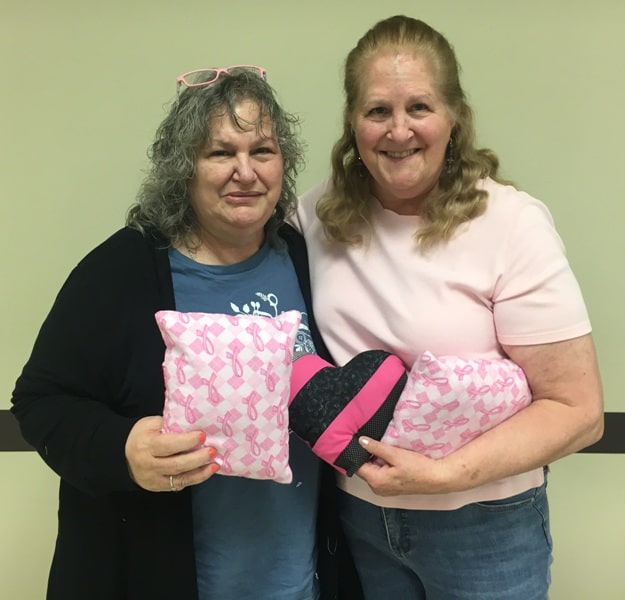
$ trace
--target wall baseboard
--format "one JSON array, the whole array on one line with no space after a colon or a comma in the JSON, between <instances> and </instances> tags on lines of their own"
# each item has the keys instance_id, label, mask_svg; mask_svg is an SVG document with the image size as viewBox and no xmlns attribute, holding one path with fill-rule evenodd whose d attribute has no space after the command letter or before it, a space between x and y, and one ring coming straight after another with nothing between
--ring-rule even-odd
<instances>
[{"instance_id":1,"label":"wall baseboard","mask_svg":"<svg viewBox=\"0 0 625 600\"><path fill-rule=\"evenodd\" d=\"M605 416L605 430L602 439L593 445L581 451L583 453L610 454L625 454L625 413L617 413L607 412ZM0 452L33 451L32 447L23 440L16 420L9 410L0 410Z\"/></svg>"}]
</instances>

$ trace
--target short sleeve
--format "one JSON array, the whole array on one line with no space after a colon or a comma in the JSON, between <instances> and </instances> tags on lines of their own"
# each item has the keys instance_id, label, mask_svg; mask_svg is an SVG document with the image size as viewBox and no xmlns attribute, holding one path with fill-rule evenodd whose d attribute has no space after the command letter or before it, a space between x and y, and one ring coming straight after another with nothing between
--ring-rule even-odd
<instances>
[{"instance_id":1,"label":"short sleeve","mask_svg":"<svg viewBox=\"0 0 625 600\"><path fill-rule=\"evenodd\" d=\"M555 228L551 214L544 204L528 196L531 200L520 209L501 257L502 264L494 295L494 318L499 342L508 345L528 345L555 342L585 335L591 331L591 325L580 288L567 259L563 243Z\"/></svg>"}]
</instances>

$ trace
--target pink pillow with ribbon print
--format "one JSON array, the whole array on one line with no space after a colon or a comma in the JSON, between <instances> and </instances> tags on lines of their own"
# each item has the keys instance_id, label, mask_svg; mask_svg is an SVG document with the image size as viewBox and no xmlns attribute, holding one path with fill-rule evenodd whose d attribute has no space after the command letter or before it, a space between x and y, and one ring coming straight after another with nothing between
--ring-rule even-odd
<instances>
[{"instance_id":1,"label":"pink pillow with ribbon print","mask_svg":"<svg viewBox=\"0 0 625 600\"><path fill-rule=\"evenodd\" d=\"M417 360L410 371L407 383L395 407L392 419L382 438L383 442L418 452L432 458L442 458L508 418L530 403L532 395L523 370L509 359L463 359L453 356L437 357L427 350Z\"/></svg>"},{"instance_id":2,"label":"pink pillow with ribbon print","mask_svg":"<svg viewBox=\"0 0 625 600\"><path fill-rule=\"evenodd\" d=\"M233 315L201 313L186 313L164 310L156 313L155 317L166 346L163 367L165 386L165 398L163 414L163 432L203 431L207 434L204 446L213 446L219 451L215 461L222 465L217 474L274 480L281 483L291 483L292 474L289 464L288 406L294 342L301 319L301 312L288 311L274 318L249 315Z\"/></svg>"}]
</instances>

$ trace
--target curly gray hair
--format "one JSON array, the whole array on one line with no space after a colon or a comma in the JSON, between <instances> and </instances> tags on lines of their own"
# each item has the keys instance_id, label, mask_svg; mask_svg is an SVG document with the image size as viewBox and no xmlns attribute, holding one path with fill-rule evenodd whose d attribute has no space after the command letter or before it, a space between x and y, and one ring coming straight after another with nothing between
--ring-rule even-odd
<instances>
[{"instance_id":1,"label":"curly gray hair","mask_svg":"<svg viewBox=\"0 0 625 600\"><path fill-rule=\"evenodd\" d=\"M259 115L255 125L259 131L264 120L269 119L283 158L283 179L281 195L274 213L265 226L266 235L272 245L279 245L277 231L286 217L294 211L297 200L295 184L297 175L303 166L303 146L297 135L299 119L281 107L272 88L260 75L245 69L232 69L210 85L186 88L182 91L156 132L155 140L148 152L151 167L138 193L137 200L128 211L126 225L144 233L148 229L156 229L173 245L187 241L197 230L198 224L188 196L188 185L194 174L197 154L211 137L210 120L213 115L228 115L236 125L243 126L236 112L237 104L244 100L251 100L259 107Z\"/></svg>"}]
</instances>

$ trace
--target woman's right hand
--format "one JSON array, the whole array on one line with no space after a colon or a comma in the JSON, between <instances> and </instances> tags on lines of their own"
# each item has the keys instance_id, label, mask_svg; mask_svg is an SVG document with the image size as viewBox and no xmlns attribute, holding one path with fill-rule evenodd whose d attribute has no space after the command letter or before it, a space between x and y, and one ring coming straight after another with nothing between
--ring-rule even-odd
<instances>
[{"instance_id":1,"label":"woman's right hand","mask_svg":"<svg viewBox=\"0 0 625 600\"><path fill-rule=\"evenodd\" d=\"M203 431L179 433L162 433L163 418L159 416L149 416L141 419L133 426L126 441L125 452L130 475L137 485L149 491L179 491L188 486L203 483L219 470L219 465L211 461L216 455L216 448L200 446L207 439Z\"/></svg>"}]
</instances>

